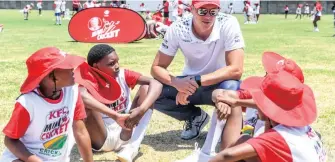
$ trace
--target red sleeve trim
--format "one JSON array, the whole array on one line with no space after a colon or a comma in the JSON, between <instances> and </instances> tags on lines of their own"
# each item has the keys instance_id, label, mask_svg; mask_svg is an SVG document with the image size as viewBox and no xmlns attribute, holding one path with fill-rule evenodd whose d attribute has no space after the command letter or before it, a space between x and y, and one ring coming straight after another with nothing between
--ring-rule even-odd
<instances>
[{"instance_id":1,"label":"red sleeve trim","mask_svg":"<svg viewBox=\"0 0 335 162\"><path fill-rule=\"evenodd\" d=\"M27 110L18 102L16 102L15 107L12 113L12 115L8 123L3 130L3 133L7 136L14 139L18 139L22 137L25 133L29 126L30 122L30 116Z\"/></svg>"},{"instance_id":2,"label":"red sleeve trim","mask_svg":"<svg viewBox=\"0 0 335 162\"><path fill-rule=\"evenodd\" d=\"M141 75L142 74L129 70L126 69L124 70L125 80L129 88L133 89L136 85L138 80Z\"/></svg>"},{"instance_id":3,"label":"red sleeve trim","mask_svg":"<svg viewBox=\"0 0 335 162\"><path fill-rule=\"evenodd\" d=\"M285 140L279 133L272 129L271 129L257 137L251 139L246 142L247 143L251 145L256 151L258 155L258 156L263 162L272 161L283 161L292 162L293 160L291 153L291 151L288 145Z\"/></svg>"},{"instance_id":4,"label":"red sleeve trim","mask_svg":"<svg viewBox=\"0 0 335 162\"><path fill-rule=\"evenodd\" d=\"M247 90L246 90L240 89L242 90L238 90L237 92L239 99L252 99L251 93Z\"/></svg>"},{"instance_id":5,"label":"red sleeve trim","mask_svg":"<svg viewBox=\"0 0 335 162\"><path fill-rule=\"evenodd\" d=\"M87 117L85 109L85 106L83 102L82 98L80 94L80 92L78 92L78 98L76 104L74 115L74 120L81 120L86 118Z\"/></svg>"}]
</instances>

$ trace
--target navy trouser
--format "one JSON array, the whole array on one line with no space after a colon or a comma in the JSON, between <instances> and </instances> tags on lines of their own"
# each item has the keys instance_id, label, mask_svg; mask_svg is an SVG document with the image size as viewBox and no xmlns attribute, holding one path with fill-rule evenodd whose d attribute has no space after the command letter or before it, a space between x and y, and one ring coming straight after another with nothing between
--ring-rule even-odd
<instances>
[{"instance_id":1,"label":"navy trouser","mask_svg":"<svg viewBox=\"0 0 335 162\"><path fill-rule=\"evenodd\" d=\"M174 87L167 85L164 84L163 87L162 92L159 97L156 101L154 107L157 110L180 121L185 120L187 120L194 116L199 116L201 113L201 108L194 105L214 105L211 98L212 96L212 92L216 89L238 90L240 85L240 81L234 80L227 80L218 84L209 86L203 86L198 88L195 93L188 98L189 104L187 105L176 105L176 97L178 92Z\"/></svg>"}]
</instances>

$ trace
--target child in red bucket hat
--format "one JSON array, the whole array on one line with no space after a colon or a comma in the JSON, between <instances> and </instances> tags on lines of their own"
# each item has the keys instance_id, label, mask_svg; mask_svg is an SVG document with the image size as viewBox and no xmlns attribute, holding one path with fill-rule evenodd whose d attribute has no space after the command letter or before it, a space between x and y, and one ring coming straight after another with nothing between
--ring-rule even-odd
<instances>
[{"instance_id":1,"label":"child in red bucket hat","mask_svg":"<svg viewBox=\"0 0 335 162\"><path fill-rule=\"evenodd\" d=\"M151 78L142 75L136 72L126 69L120 68L119 63L119 58L114 48L106 44L99 44L92 47L89 52L87 58L87 63L82 64L75 72L76 82L82 85L81 92L88 116L86 123L92 142L92 146L93 150L100 152L119 151L117 155L120 162L131 162L138 153L140 145L144 137L145 131L151 118L152 112L153 104L159 96L162 88L162 84ZM131 98L131 90L137 85L141 85L133 100Z\"/></svg>"},{"instance_id":2,"label":"child in red bucket hat","mask_svg":"<svg viewBox=\"0 0 335 162\"><path fill-rule=\"evenodd\" d=\"M246 110L246 114L244 122L244 126L242 132L253 136L257 136L264 132L264 128L265 124L264 122L258 119L258 112L253 101L252 102L252 97L250 93L246 84L242 83L240 87L242 89L237 91L219 90L215 90L213 93L213 101L222 107L228 108L228 104L232 107L239 106L247 107ZM301 83L304 83L304 76L302 71L300 67L292 60L284 57L274 52L264 52L262 57L262 61L265 71L269 73L275 72L279 70L283 70L289 73L299 79ZM220 113L221 118L229 114L224 113Z\"/></svg>"},{"instance_id":3,"label":"child in red bucket hat","mask_svg":"<svg viewBox=\"0 0 335 162\"><path fill-rule=\"evenodd\" d=\"M15 161L32 161L36 162L45 161L63 161L65 162L71 159L67 156L70 154L74 141L71 141L73 135L78 146L78 149L84 161L89 162L93 161L90 138L83 121L86 117L85 108L78 90L78 86L74 85L73 69L85 61L83 58L78 56L70 55L54 47L46 47L37 51L28 58L26 62L28 72L28 76L22 85L20 90L21 94L16 101L14 110L8 123L3 130L5 137L4 142L7 148L5 150L0 161L4 161L8 162Z\"/></svg>"},{"instance_id":4,"label":"child in red bucket hat","mask_svg":"<svg viewBox=\"0 0 335 162\"><path fill-rule=\"evenodd\" d=\"M327 156L319 136L309 125L313 123L317 116L317 112L316 105L313 93L310 88L291 74L283 70L280 70L275 72L269 73L264 77L250 77L243 81L252 96L252 100L260 112L259 114L261 119L267 122L269 126L264 133L257 137L251 138L243 135L237 142L235 146L229 148L219 153L215 158L211 159L211 162L235 161L244 160L248 161L277 162L302 161L305 162L325 162Z\"/></svg>"}]
</instances>

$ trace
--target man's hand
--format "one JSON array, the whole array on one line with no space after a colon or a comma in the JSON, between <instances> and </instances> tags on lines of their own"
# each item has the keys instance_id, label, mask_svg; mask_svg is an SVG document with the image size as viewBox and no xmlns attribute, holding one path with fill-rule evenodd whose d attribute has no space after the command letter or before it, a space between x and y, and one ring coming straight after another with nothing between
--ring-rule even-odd
<instances>
[{"instance_id":1,"label":"man's hand","mask_svg":"<svg viewBox=\"0 0 335 162\"><path fill-rule=\"evenodd\" d=\"M217 102L215 105L217 110L217 116L219 120L227 119L227 118L231 113L231 107L225 103L221 102Z\"/></svg>"},{"instance_id":2,"label":"man's hand","mask_svg":"<svg viewBox=\"0 0 335 162\"><path fill-rule=\"evenodd\" d=\"M194 79L193 77L189 76L187 77L181 78L177 78L173 79L172 84L172 86L176 88L178 91L184 93L188 95L192 95L196 90L199 86L198 85Z\"/></svg>"},{"instance_id":3,"label":"man's hand","mask_svg":"<svg viewBox=\"0 0 335 162\"><path fill-rule=\"evenodd\" d=\"M181 105L185 105L189 104L189 101L187 100L189 96L190 95L180 92L178 92L176 96L176 105L181 104Z\"/></svg>"},{"instance_id":4,"label":"man's hand","mask_svg":"<svg viewBox=\"0 0 335 162\"><path fill-rule=\"evenodd\" d=\"M125 121L125 126L129 129L131 129L138 125L139 122L144 115L145 113L144 109L140 107L136 107L138 108L135 108L131 110L130 109L130 114L129 119L127 119L126 123Z\"/></svg>"},{"instance_id":5,"label":"man's hand","mask_svg":"<svg viewBox=\"0 0 335 162\"><path fill-rule=\"evenodd\" d=\"M129 128L127 128L125 123L128 119L130 115L128 114L118 114L115 121L116 121L118 125L119 125L123 128L127 130L129 130Z\"/></svg>"}]
</instances>

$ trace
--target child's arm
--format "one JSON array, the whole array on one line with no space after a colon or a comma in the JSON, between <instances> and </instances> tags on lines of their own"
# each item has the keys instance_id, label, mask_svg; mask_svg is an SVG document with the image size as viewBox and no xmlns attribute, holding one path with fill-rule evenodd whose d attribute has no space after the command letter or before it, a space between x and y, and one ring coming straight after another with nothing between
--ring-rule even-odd
<instances>
[{"instance_id":1,"label":"child's arm","mask_svg":"<svg viewBox=\"0 0 335 162\"><path fill-rule=\"evenodd\" d=\"M93 157L91 143L90 137L83 121L84 120L75 120L73 124L73 129L74 135L78 148L79 151L82 157L84 162L93 162Z\"/></svg>"},{"instance_id":2,"label":"child's arm","mask_svg":"<svg viewBox=\"0 0 335 162\"><path fill-rule=\"evenodd\" d=\"M208 162L233 162L245 159L254 158L258 156L256 151L255 150L251 145L246 143L242 143L242 144L226 149L217 154L214 158L213 158Z\"/></svg>"},{"instance_id":3,"label":"child's arm","mask_svg":"<svg viewBox=\"0 0 335 162\"><path fill-rule=\"evenodd\" d=\"M91 143L90 137L83 120L84 119L87 117L85 109L85 106L82 98L80 92L78 92L78 98L76 104L75 111L74 109L73 124L73 132L79 151L84 161L85 162L93 162L93 157Z\"/></svg>"},{"instance_id":4,"label":"child's arm","mask_svg":"<svg viewBox=\"0 0 335 162\"><path fill-rule=\"evenodd\" d=\"M242 106L243 107L257 108L257 105L256 105L248 91L236 91L230 90L218 89L212 92L212 101L215 103L219 102L223 102L231 106L232 107Z\"/></svg>"},{"instance_id":5,"label":"child's arm","mask_svg":"<svg viewBox=\"0 0 335 162\"><path fill-rule=\"evenodd\" d=\"M144 76L140 76L137 82L137 84L142 85L149 85L147 96L143 101L141 105L140 106L144 111L144 112L148 110L154 103L158 98L161 93L163 87L161 83L156 80L155 79Z\"/></svg>"},{"instance_id":6,"label":"child's arm","mask_svg":"<svg viewBox=\"0 0 335 162\"><path fill-rule=\"evenodd\" d=\"M3 132L5 135L4 143L5 145L14 156L23 161L33 162L34 161L41 162L39 161L43 161L35 155L29 152L25 145L19 140L20 138L24 136L30 124L30 115L26 109L18 102L16 102L10 119L8 123L3 130Z\"/></svg>"},{"instance_id":7,"label":"child's arm","mask_svg":"<svg viewBox=\"0 0 335 162\"><path fill-rule=\"evenodd\" d=\"M129 114L120 114L107 107L107 106L101 103L97 100L90 94L88 92L86 88L82 87L79 87L80 91L81 97L86 108L91 109L91 110L100 112L107 115L108 116L117 122L122 128L126 128L124 123L127 118L128 120Z\"/></svg>"},{"instance_id":8,"label":"child's arm","mask_svg":"<svg viewBox=\"0 0 335 162\"><path fill-rule=\"evenodd\" d=\"M131 128L138 124L138 123L148 109L153 106L154 103L160 95L163 87L161 83L154 79L146 76L140 75L137 73L136 75L136 72L127 71L124 73L129 73L126 76L127 83L130 88L133 88L136 84L143 85L148 85L148 91L145 98L143 100L140 105L137 105L137 103L133 103L132 106L137 106L131 110L131 114L128 121L126 122L127 128ZM140 95L144 95L146 94L142 94Z\"/></svg>"},{"instance_id":9,"label":"child's arm","mask_svg":"<svg viewBox=\"0 0 335 162\"><path fill-rule=\"evenodd\" d=\"M5 136L4 142L6 147L8 148L11 153L21 160L27 162L42 162L42 160L40 158L33 154L29 152L23 143L18 139L14 139L7 136Z\"/></svg>"}]
</instances>

